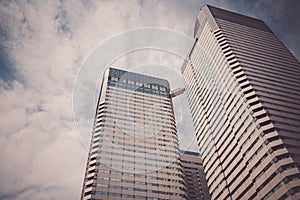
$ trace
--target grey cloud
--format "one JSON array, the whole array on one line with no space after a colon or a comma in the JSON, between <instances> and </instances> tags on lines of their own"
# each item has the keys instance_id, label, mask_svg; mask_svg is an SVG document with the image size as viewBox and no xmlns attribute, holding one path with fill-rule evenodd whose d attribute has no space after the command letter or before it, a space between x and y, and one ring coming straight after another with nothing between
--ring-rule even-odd
<instances>
[{"instance_id":1,"label":"grey cloud","mask_svg":"<svg viewBox=\"0 0 300 200\"><path fill-rule=\"evenodd\" d=\"M32 197L30 194L35 193L47 192L51 192L59 190L62 190L62 188L51 186L53 187L45 187L37 185L32 185L25 188L15 190L14 192L3 195L0 195L0 200L7 200L18 199L21 197L23 200L28 199L32 199ZM28 195L29 194L29 197Z\"/></svg>"},{"instance_id":2,"label":"grey cloud","mask_svg":"<svg viewBox=\"0 0 300 200\"><path fill-rule=\"evenodd\" d=\"M0 79L7 82L6 86L13 80L17 79L21 82L25 82L22 77L15 67L16 64L11 52L14 49L19 48L18 41L31 34L33 30L31 26L27 21L25 16L23 12L18 13L18 15L11 16L10 12L14 12L18 9L18 5L13 5L12 3L4 2L0 3L1 8L0 23ZM10 24L18 24L18 28L13 31L14 28Z\"/></svg>"},{"instance_id":3,"label":"grey cloud","mask_svg":"<svg viewBox=\"0 0 300 200\"><path fill-rule=\"evenodd\" d=\"M71 37L72 33L71 25L69 19L68 13L65 7L64 2L65 1L61 1L63 0L59 1L59 5L58 5L56 13L54 17L54 21L56 24L58 33L61 34L63 34L69 37Z\"/></svg>"},{"instance_id":4,"label":"grey cloud","mask_svg":"<svg viewBox=\"0 0 300 200\"><path fill-rule=\"evenodd\" d=\"M2 79L4 81L8 82L16 78L16 74L15 70L11 67L13 64L7 53L4 48L3 46L2 48L0 44L0 47L0 79Z\"/></svg>"},{"instance_id":5,"label":"grey cloud","mask_svg":"<svg viewBox=\"0 0 300 200\"><path fill-rule=\"evenodd\" d=\"M300 36L299 38L300 32L300 1L275 1L271 1L265 6L267 19L266 23L270 25L273 30L283 41L290 49L299 60L300 58Z\"/></svg>"},{"instance_id":6,"label":"grey cloud","mask_svg":"<svg viewBox=\"0 0 300 200\"><path fill-rule=\"evenodd\" d=\"M92 0L81 0L81 1L84 6L84 7L88 8L92 8L94 6L94 2L93 4Z\"/></svg>"},{"instance_id":7,"label":"grey cloud","mask_svg":"<svg viewBox=\"0 0 300 200\"><path fill-rule=\"evenodd\" d=\"M23 39L25 38L23 37L29 37L27 38L33 37L32 33L33 35L34 28L31 24L26 17L26 13L22 9L25 5L29 7L30 4L26 4L23 2L14 2L2 1L0 2L1 10L0 8L1 13L0 18L1 36L2 40L1 42L7 42L4 40L14 40L19 41ZM11 25L15 25L16 26L11 26ZM13 15L11 14L14 13Z\"/></svg>"}]
</instances>

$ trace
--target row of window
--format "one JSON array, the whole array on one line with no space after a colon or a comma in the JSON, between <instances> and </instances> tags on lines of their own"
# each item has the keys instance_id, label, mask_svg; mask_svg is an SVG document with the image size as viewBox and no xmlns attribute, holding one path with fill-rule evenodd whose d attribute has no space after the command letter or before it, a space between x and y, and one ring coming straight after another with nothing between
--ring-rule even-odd
<instances>
[{"instance_id":1,"label":"row of window","mask_svg":"<svg viewBox=\"0 0 300 200\"><path fill-rule=\"evenodd\" d=\"M110 68L109 71L109 77L113 77L121 79L124 79L137 82L144 83L150 83L166 87L167 88L169 88L169 84L167 80L162 79L145 75L135 73L122 70L113 68Z\"/></svg>"},{"instance_id":2,"label":"row of window","mask_svg":"<svg viewBox=\"0 0 300 200\"><path fill-rule=\"evenodd\" d=\"M124 146L129 146L141 148L144 148L156 151L160 151L162 149L159 147L163 146L167 146L170 148L172 148L177 149L179 145L177 141L158 142L155 142L159 140L153 140L152 139L153 143L149 143L149 145L147 145L147 141L144 145L140 145L135 142L133 141L135 140L129 141L124 139L126 138L119 137L121 138L118 140L113 137L109 135L107 135L103 141L102 137L100 141L100 139L97 139L93 141L93 145L100 142L102 144L106 143L107 144L114 144ZM154 146L156 147L153 147Z\"/></svg>"},{"instance_id":3,"label":"row of window","mask_svg":"<svg viewBox=\"0 0 300 200\"><path fill-rule=\"evenodd\" d=\"M126 133L131 132L133 133L137 130L130 128L128 128L124 126L121 127L119 123L119 125L115 124L117 125L111 125L102 123L100 124L96 126L95 126L94 130L97 131L99 127L99 129L105 129L103 128L107 127L115 129L122 131ZM175 136L176 134L176 128L171 128L163 126L161 127L163 128L161 128L155 132L152 130L148 131L148 129L143 131L146 135L150 134L166 132L172 132Z\"/></svg>"},{"instance_id":4,"label":"row of window","mask_svg":"<svg viewBox=\"0 0 300 200\"><path fill-rule=\"evenodd\" d=\"M107 129L105 128L107 127L98 127L94 129L94 134L95 136L97 132L98 133L104 132L106 136L107 135L113 133L118 133L119 135L123 135L132 136L127 134L129 133L122 131L124 130L116 129L110 129L111 127ZM152 134L153 137L154 136L158 136L167 137L171 138L178 142L178 138L174 131L166 130L160 130L159 133L157 133L154 135L153 134L153 132L148 131L144 130L144 132L145 134L148 133ZM141 140L144 138L133 138L136 139ZM115 128L114 126L113 128Z\"/></svg>"},{"instance_id":5,"label":"row of window","mask_svg":"<svg viewBox=\"0 0 300 200\"><path fill-rule=\"evenodd\" d=\"M151 155L153 156L166 155L168 157L172 157L172 153L174 155L179 155L180 157L180 153L176 150L160 149L161 150L157 152L167 152L164 154L159 154L155 152L149 151L145 151L134 149L127 148L123 147L121 149L112 145L108 145L97 144L97 145L93 146L95 145L92 146L92 150L97 149L109 149L114 150L112 149L127 151L131 153L139 153L151 156Z\"/></svg>"},{"instance_id":6,"label":"row of window","mask_svg":"<svg viewBox=\"0 0 300 200\"><path fill-rule=\"evenodd\" d=\"M158 147L165 146L167 145L163 144L154 144L150 146L151 145L136 145L133 143L118 142L114 141L106 140L102 141L101 139L101 141L97 141L92 145L95 146L94 144L101 147L103 151L104 148L105 150L106 145L113 145L115 146L117 151L125 151L126 148L124 147L137 147L141 149L146 149L150 150L149 153L154 151L157 152L166 151L170 152L172 148L172 150L174 150L178 149L178 145L174 146L168 145L168 147L167 149L163 148L163 149ZM138 149L131 149L130 153L138 151ZM113 148L110 146L106 146L110 149ZM170 155L170 156L167 157L175 157ZM99 142L102 144L97 144ZM173 153L176 151L172 151ZM155 145L155 147L152 146ZM157 153L156 156L158 155Z\"/></svg>"},{"instance_id":7,"label":"row of window","mask_svg":"<svg viewBox=\"0 0 300 200\"><path fill-rule=\"evenodd\" d=\"M119 105L117 106L122 106L124 108L129 107L126 109L131 108L130 110L138 110L145 111L145 109L150 109L154 111L160 111L159 114L163 114L172 113L171 107L169 106L165 106L155 107L151 104L147 104L151 106L143 106L143 109L141 109L137 108L142 106L140 104L136 104L137 107L131 107L134 105L127 103L129 102L121 100L121 98L115 98L114 96L108 95L107 95L105 100L110 103L113 103ZM146 104L148 103L143 103ZM125 98L124 100L126 100Z\"/></svg>"},{"instance_id":8,"label":"row of window","mask_svg":"<svg viewBox=\"0 0 300 200\"><path fill-rule=\"evenodd\" d=\"M113 87L108 85L106 93L108 94L112 94L119 97L120 96L125 97L129 99L137 99L145 101L153 100L154 103L158 103L169 104L171 101L170 97L154 96L153 95L139 92L131 91L130 93L128 90L120 88Z\"/></svg>"},{"instance_id":9,"label":"row of window","mask_svg":"<svg viewBox=\"0 0 300 200\"><path fill-rule=\"evenodd\" d=\"M128 153L136 153L134 152L140 153L136 150L132 151L129 151L129 149L122 148L122 149L106 145L101 145L101 146L103 149L102 150L94 151L92 151L91 155L103 153L106 153L110 155L118 155L126 157L143 159L147 160L160 161L165 161L169 159L173 160L177 160L179 157L179 155L177 154L173 154L167 153L163 154L159 153L155 153L144 151L143 156L138 156L137 154L131 155ZM107 151L103 150L104 149L110 149L112 151ZM158 158L160 158L160 157L164 158L163 160ZM121 151L124 153L116 153L119 152ZM154 158L150 157L152 156L156 158ZM147 158L146 156L147 154ZM115 152L116 151L118 152Z\"/></svg>"},{"instance_id":10,"label":"row of window","mask_svg":"<svg viewBox=\"0 0 300 200\"><path fill-rule=\"evenodd\" d=\"M92 194L96 194L108 196L113 196L126 198L139 199L156 200L169 200L165 198L160 198L150 197L138 195L132 195L120 193L111 192L99 191L93 191L90 193L85 194L87 195ZM167 195L177 196L180 196L184 198L186 196L183 194L179 194L171 193ZM102 199L98 199L93 198L93 199L90 200L100 200ZM159 194L163 194L161 193L156 193ZM171 200L171 198L169 199Z\"/></svg>"},{"instance_id":11,"label":"row of window","mask_svg":"<svg viewBox=\"0 0 300 200\"><path fill-rule=\"evenodd\" d=\"M131 114L126 114L118 112L112 111L108 110L103 112L106 114L97 117L97 123L101 121L99 120L102 120L107 117L113 119L119 120L122 122L124 121L134 123L142 123L145 125L154 125L159 126L162 124L171 124L175 126L176 125L174 121L173 123L173 120L167 119L161 120L157 120L157 117L153 118L146 117L146 113L144 116L145 116L144 118L135 116ZM98 119L101 118L103 118L102 119ZM107 115L108 114L110 115ZM152 123L149 123L150 122Z\"/></svg>"},{"instance_id":12,"label":"row of window","mask_svg":"<svg viewBox=\"0 0 300 200\"><path fill-rule=\"evenodd\" d=\"M169 94L166 89L165 91L160 90L156 89L158 90L152 88L148 88L146 84L146 86L140 86L132 85L125 83L118 82L112 81L108 81L108 86L115 87L119 87L125 89L131 90L139 92L144 93L155 95L161 96L164 97L168 97L169 95Z\"/></svg>"},{"instance_id":13,"label":"row of window","mask_svg":"<svg viewBox=\"0 0 300 200\"><path fill-rule=\"evenodd\" d=\"M131 171L136 172L142 172L146 173L153 172L153 170L157 170L155 169L138 168L121 165L108 163L107 164L99 162L95 162L95 163L89 165L89 167L99 166L103 166L108 167L114 169L114 168ZM168 169L180 171L182 171L181 167L167 166L163 166L163 168ZM169 180L164 180L167 181ZM93 179L92 177L91 179Z\"/></svg>"},{"instance_id":14,"label":"row of window","mask_svg":"<svg viewBox=\"0 0 300 200\"><path fill-rule=\"evenodd\" d=\"M104 132L104 129L97 129L97 131L94 131L94 135L92 140L96 139L96 138L105 136L105 137L114 139L114 138L122 140L134 139L138 141L136 142L145 142L149 141L149 137L141 138L136 138L126 134L126 133L118 131L111 131L107 130ZM171 142L179 145L178 141L178 137L173 135L173 132L167 132L169 133L160 134L156 134L151 136L151 138L157 141L167 142L167 143ZM98 133L100 134L95 134ZM104 133L102 133L103 131Z\"/></svg>"},{"instance_id":15,"label":"row of window","mask_svg":"<svg viewBox=\"0 0 300 200\"><path fill-rule=\"evenodd\" d=\"M119 186L121 185L104 184L98 183L92 186L100 187L116 189L132 191L145 192L150 193L163 194L175 196L176 192L171 192L173 193L167 192L165 192L166 188L178 189L179 191L184 189L182 187L166 185L158 184L154 183L147 183L148 186L157 186L159 185L159 189L160 188L165 191L149 189L135 187ZM140 182L136 181L136 184L139 185L139 183ZM140 185L144 185L142 181ZM176 193L179 194L183 194L181 193Z\"/></svg>"},{"instance_id":16,"label":"row of window","mask_svg":"<svg viewBox=\"0 0 300 200\"><path fill-rule=\"evenodd\" d=\"M171 103L168 98L168 100L166 100L158 99L154 97L151 96L151 97L142 98L142 97L135 95L129 95L125 93L119 91L115 91L112 89L108 89L106 95L107 96L113 97L117 99L122 99L129 103L139 103L138 105L142 104L143 105L147 105L154 106L158 105L163 106L167 106L169 107Z\"/></svg>"},{"instance_id":17,"label":"row of window","mask_svg":"<svg viewBox=\"0 0 300 200\"><path fill-rule=\"evenodd\" d=\"M117 182L128 183L132 184L143 185L156 186L156 183L147 182L145 181L131 180L119 178L107 177L99 177L95 176L94 179L101 180L115 181ZM184 183L182 179L180 177L179 181L178 179L167 178L157 177L152 177L152 180L161 181L166 181L164 182L171 184L169 185L174 185L174 183L179 183L183 185ZM180 190L183 190L183 187L179 187ZM166 186L166 188L171 188L171 186Z\"/></svg>"},{"instance_id":18,"label":"row of window","mask_svg":"<svg viewBox=\"0 0 300 200\"><path fill-rule=\"evenodd\" d=\"M119 104L115 102L110 102L105 105L107 106L102 106L99 110L97 114L98 117L101 113L105 113L105 110L103 109L112 110L117 110L122 112L129 113L129 109L130 109L130 111L134 110L135 114L143 115L144 116L148 116L153 118L157 118L167 120L171 120L174 122L175 122L174 117L172 112L161 111L158 109L152 109L151 111L151 115L148 113L144 111L148 111L147 110L136 107L132 107L129 105L128 105L122 109L122 106L120 109L120 104ZM132 115L127 115L131 117L132 118L136 118L141 116L135 115L134 114L133 116L133 112L130 112ZM135 112L137 111L143 111L141 112Z\"/></svg>"},{"instance_id":19,"label":"row of window","mask_svg":"<svg viewBox=\"0 0 300 200\"><path fill-rule=\"evenodd\" d=\"M162 180L156 178L160 176L160 175L175 176L183 178L182 177L182 173L180 173L177 171L176 171L173 173L171 173L167 171L159 170L155 171L152 173L145 174L139 173L130 173L118 171L110 170L97 169L93 169L88 172L90 173L95 173L93 172L101 173L112 174L138 178L148 180ZM154 182L149 182L150 187L151 186L164 187L177 189L180 187L171 184L169 185L153 183ZM111 177L110 181L111 180L117 181ZM118 179L119 183L121 179ZM152 175L156 174L155 175L155 176ZM125 179L124 177L123 179ZM108 178L107 180L109 180Z\"/></svg>"},{"instance_id":20,"label":"row of window","mask_svg":"<svg viewBox=\"0 0 300 200\"><path fill-rule=\"evenodd\" d=\"M95 157L90 160L99 160L105 163L111 161L122 163L133 164L130 166L138 166L136 165L148 167L160 168L164 168L166 164L171 164L175 162L174 161L170 161L166 160L160 162L160 164L165 164L165 165L154 164L150 164L150 163L134 161L123 159L119 159L105 156L105 154L100 155L102 156ZM138 168L139 167L135 167L137 170ZM139 168L140 169L145 169L143 168Z\"/></svg>"}]
</instances>

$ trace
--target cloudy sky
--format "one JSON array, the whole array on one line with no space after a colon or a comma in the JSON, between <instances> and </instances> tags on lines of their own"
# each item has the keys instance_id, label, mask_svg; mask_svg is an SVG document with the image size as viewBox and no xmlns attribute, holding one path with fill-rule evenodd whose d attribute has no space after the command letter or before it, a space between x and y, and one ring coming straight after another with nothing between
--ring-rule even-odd
<instances>
[{"instance_id":1,"label":"cloudy sky","mask_svg":"<svg viewBox=\"0 0 300 200\"><path fill-rule=\"evenodd\" d=\"M193 37L193 28L198 11L206 3L262 19L269 25L274 32L299 60L300 56L300 8L299 1L287 0L283 1L269 0L258 1L236 0L209 1L197 0L163 0L95 1L91 0L73 1L25 1L1 0L0 5L0 154L1 161L0 170L0 200L21 199L79 199L87 156L86 145L90 132L89 127L92 123L91 115L94 105L87 111L86 116L78 116L74 110L81 105L73 104L75 82L92 52L104 42L125 31L150 27L157 27L182 33L188 37ZM111 64L151 75L173 78L170 83L173 88L180 87L183 83L178 73L183 59L164 51L150 49L132 52L112 60ZM174 100L180 136L186 142L181 142L182 148L195 150L195 146L191 142L193 138L190 117L187 113L185 95ZM95 74L100 77L103 66L99 66L99 70ZM97 92L94 87L91 97L95 99ZM77 101L82 102L87 96L78 97ZM83 125L75 127L74 118L77 125Z\"/></svg>"}]
</instances>

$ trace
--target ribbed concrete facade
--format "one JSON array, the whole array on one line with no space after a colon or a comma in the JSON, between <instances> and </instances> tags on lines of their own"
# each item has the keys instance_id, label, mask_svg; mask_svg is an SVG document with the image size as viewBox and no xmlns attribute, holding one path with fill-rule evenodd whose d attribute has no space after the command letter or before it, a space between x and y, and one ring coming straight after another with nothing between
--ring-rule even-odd
<instances>
[{"instance_id":1,"label":"ribbed concrete facade","mask_svg":"<svg viewBox=\"0 0 300 200\"><path fill-rule=\"evenodd\" d=\"M208 200L210 199L207 185L204 172L203 165L201 159L200 154L196 152L186 151L181 151L181 159L180 157L182 168L184 173L184 177L186 189L187 197L188 200Z\"/></svg>"},{"instance_id":2,"label":"ribbed concrete facade","mask_svg":"<svg viewBox=\"0 0 300 200\"><path fill-rule=\"evenodd\" d=\"M108 68L105 72L102 81L100 94L95 119L82 194L82 199L86 200L147 199L186 199L183 176L179 158L180 156L179 146L171 98L169 94L170 90L168 81L161 79L116 69L112 68Z\"/></svg>"},{"instance_id":3,"label":"ribbed concrete facade","mask_svg":"<svg viewBox=\"0 0 300 200\"><path fill-rule=\"evenodd\" d=\"M300 199L300 178L299 174L300 160L300 99L299 95L300 89L300 63L279 40L263 21L209 6L203 6L197 18L195 28L195 43L187 61L181 69L186 82L186 90L196 131L197 139L202 157L210 194L212 199Z\"/></svg>"}]
</instances>

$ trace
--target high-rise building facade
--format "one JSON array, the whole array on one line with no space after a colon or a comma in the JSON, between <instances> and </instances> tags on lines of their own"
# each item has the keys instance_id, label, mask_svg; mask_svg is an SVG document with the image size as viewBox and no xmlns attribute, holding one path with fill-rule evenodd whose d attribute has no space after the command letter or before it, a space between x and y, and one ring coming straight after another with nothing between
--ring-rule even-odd
<instances>
[{"instance_id":1,"label":"high-rise building facade","mask_svg":"<svg viewBox=\"0 0 300 200\"><path fill-rule=\"evenodd\" d=\"M197 141L199 146L211 198L216 199L300 199L300 178L299 174L300 162L300 79L300 63L279 40L263 21L253 18L210 6L204 6L200 11L196 21L194 34L195 42L187 60L183 66L182 71L186 84L186 89L196 133Z\"/></svg>"},{"instance_id":2,"label":"high-rise building facade","mask_svg":"<svg viewBox=\"0 0 300 200\"><path fill-rule=\"evenodd\" d=\"M179 158L180 154L179 146L169 84L166 80L125 71L113 68L108 68L104 73L102 80L101 87L95 118L91 142L86 169L82 195L82 200L153 199L186 199L183 176Z\"/></svg>"},{"instance_id":3,"label":"high-rise building facade","mask_svg":"<svg viewBox=\"0 0 300 200\"><path fill-rule=\"evenodd\" d=\"M199 153L190 151L181 151L181 156L180 158L183 171L186 189L187 197L188 200L208 200L210 199L207 185L204 172L202 163L201 158Z\"/></svg>"}]
</instances>

